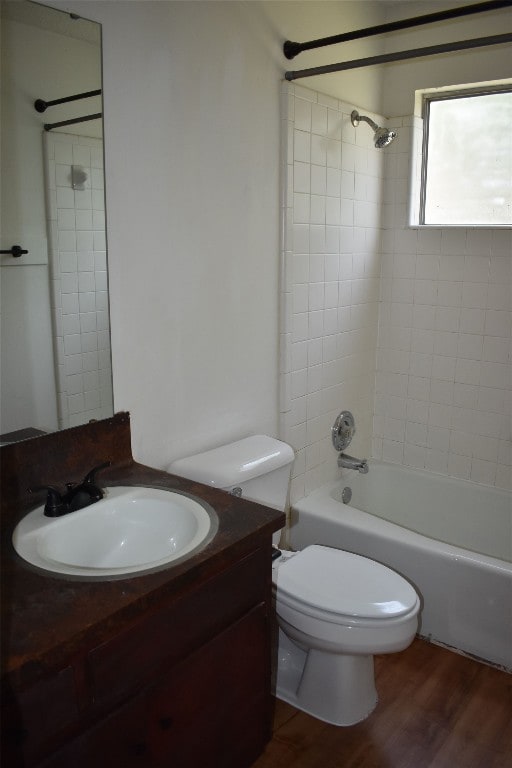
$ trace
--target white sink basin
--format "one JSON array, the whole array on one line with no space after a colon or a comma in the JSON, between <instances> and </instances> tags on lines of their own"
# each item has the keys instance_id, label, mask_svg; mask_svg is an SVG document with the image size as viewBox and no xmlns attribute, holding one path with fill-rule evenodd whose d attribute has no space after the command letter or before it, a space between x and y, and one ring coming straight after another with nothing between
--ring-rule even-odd
<instances>
[{"instance_id":1,"label":"white sink basin","mask_svg":"<svg viewBox=\"0 0 512 768\"><path fill-rule=\"evenodd\" d=\"M13 534L13 545L19 555L33 565L53 573L94 577L123 576L161 568L194 552L212 538L217 528L217 517L209 505L180 492L142 487L112 487L106 489L104 499L81 510L56 518L45 517L43 505L29 513L20 521Z\"/></svg>"}]
</instances>

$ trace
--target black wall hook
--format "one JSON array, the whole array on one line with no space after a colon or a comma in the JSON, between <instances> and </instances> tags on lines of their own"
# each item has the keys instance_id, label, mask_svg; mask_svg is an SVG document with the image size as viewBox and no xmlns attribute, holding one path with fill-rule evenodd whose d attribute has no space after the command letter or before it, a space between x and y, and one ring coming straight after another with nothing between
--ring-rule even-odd
<instances>
[{"instance_id":1,"label":"black wall hook","mask_svg":"<svg viewBox=\"0 0 512 768\"><path fill-rule=\"evenodd\" d=\"M21 256L22 255L28 254L28 250L22 248L21 246L17 245L13 245L10 250L0 250L0 254L9 254L16 258Z\"/></svg>"}]
</instances>

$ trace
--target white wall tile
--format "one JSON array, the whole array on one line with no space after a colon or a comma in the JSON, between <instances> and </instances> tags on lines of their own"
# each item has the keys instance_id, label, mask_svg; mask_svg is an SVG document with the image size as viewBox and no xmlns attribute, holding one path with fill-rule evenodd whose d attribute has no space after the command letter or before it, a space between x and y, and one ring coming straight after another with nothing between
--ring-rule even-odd
<instances>
[{"instance_id":1,"label":"white wall tile","mask_svg":"<svg viewBox=\"0 0 512 768\"><path fill-rule=\"evenodd\" d=\"M462 306L470 308L485 308L487 305L487 297L488 287L487 283L465 282L463 283L462 300Z\"/></svg>"},{"instance_id":2,"label":"white wall tile","mask_svg":"<svg viewBox=\"0 0 512 768\"><path fill-rule=\"evenodd\" d=\"M488 285L487 298L487 307L494 310L512 311L512 293L509 283L504 282L502 283L496 283Z\"/></svg>"},{"instance_id":3,"label":"white wall tile","mask_svg":"<svg viewBox=\"0 0 512 768\"><path fill-rule=\"evenodd\" d=\"M61 427L81 423L86 419L102 418L111 412L112 393L106 259L103 177L103 155L100 140L62 134L48 136L47 144L48 154L47 163L49 184L58 184L53 206L48 207L49 225L53 233L54 246L59 247L58 259L54 260L53 304L62 308L56 321L56 332L65 334L57 343L61 360L59 366L59 418ZM71 189L70 167L71 162L84 166L88 176L84 192ZM107 375L108 381L99 379L99 372ZM84 371L95 374L85 379ZM100 311L96 314L96 302ZM101 361L98 352L101 348Z\"/></svg>"},{"instance_id":4,"label":"white wall tile","mask_svg":"<svg viewBox=\"0 0 512 768\"><path fill-rule=\"evenodd\" d=\"M311 159L311 146L310 133L308 132L295 129L294 132L294 160L296 161L309 163Z\"/></svg>"},{"instance_id":5,"label":"white wall tile","mask_svg":"<svg viewBox=\"0 0 512 768\"><path fill-rule=\"evenodd\" d=\"M314 164L321 166L327 166L327 155L328 139L322 136L312 135L311 137L310 156L306 159L302 157L305 161L310 161ZM300 159L297 156L296 159Z\"/></svg>"},{"instance_id":6,"label":"white wall tile","mask_svg":"<svg viewBox=\"0 0 512 768\"><path fill-rule=\"evenodd\" d=\"M369 426L360 439L367 452L386 460L510 488L510 450L511 328L512 233L466 228L406 229L409 155L394 144L387 153L376 153L369 135L354 130L341 106L306 88L300 90L299 116L291 134L291 159L295 163L294 240L289 266L290 291L295 285L296 309L293 319L296 366L300 366L294 388L297 411L305 421L305 444L301 469L292 490L300 495L336 473L329 453L323 453L330 421L340 407L362 408L357 423ZM301 283L309 286L306 301Z\"/></svg>"},{"instance_id":7,"label":"white wall tile","mask_svg":"<svg viewBox=\"0 0 512 768\"><path fill-rule=\"evenodd\" d=\"M312 106L311 102L298 98L294 101L294 117L295 129L311 133Z\"/></svg>"},{"instance_id":8,"label":"white wall tile","mask_svg":"<svg viewBox=\"0 0 512 768\"><path fill-rule=\"evenodd\" d=\"M324 136L327 134L327 107L320 104L313 103L311 106L311 127L312 133Z\"/></svg>"},{"instance_id":9,"label":"white wall tile","mask_svg":"<svg viewBox=\"0 0 512 768\"><path fill-rule=\"evenodd\" d=\"M73 334L64 336L64 352L66 356L70 356L80 354L82 350L81 343L81 339L80 334Z\"/></svg>"},{"instance_id":10,"label":"white wall tile","mask_svg":"<svg viewBox=\"0 0 512 768\"><path fill-rule=\"evenodd\" d=\"M307 165L307 171L310 176L310 182L308 190L297 190L300 191L309 191L315 195L321 195L332 194L332 192L328 191L328 170L325 166L315 165Z\"/></svg>"},{"instance_id":11,"label":"white wall tile","mask_svg":"<svg viewBox=\"0 0 512 768\"><path fill-rule=\"evenodd\" d=\"M454 388L455 386L453 380L432 378L430 388L430 401L433 403L447 404L448 405L454 403Z\"/></svg>"},{"instance_id":12,"label":"white wall tile","mask_svg":"<svg viewBox=\"0 0 512 768\"><path fill-rule=\"evenodd\" d=\"M326 200L325 196L317 195L310 195L310 224L326 225Z\"/></svg>"},{"instance_id":13,"label":"white wall tile","mask_svg":"<svg viewBox=\"0 0 512 768\"><path fill-rule=\"evenodd\" d=\"M369 178L369 172L378 173L383 161L368 163L368 153L376 151L371 145L354 147L355 134L347 115L342 113L337 101L309 92L308 106L301 104L293 130L294 194L292 215L294 224L293 253L287 264L291 267L290 286L294 296L292 324L293 367L302 365L291 374L291 403L306 401L304 458L302 464L304 481L297 475L294 489L310 489L337 473L329 438L330 427L339 409L350 406L355 413L365 398L365 406L358 416L358 435L365 454L369 454L376 342L377 306L379 295L380 258L379 209L381 186ZM359 174L357 192L361 206L355 211L355 168ZM306 362L304 341L308 337ZM290 114L296 114L296 99Z\"/></svg>"},{"instance_id":14,"label":"white wall tile","mask_svg":"<svg viewBox=\"0 0 512 768\"><path fill-rule=\"evenodd\" d=\"M293 208L294 224L310 224L310 195L301 193L294 193L293 198Z\"/></svg>"},{"instance_id":15,"label":"white wall tile","mask_svg":"<svg viewBox=\"0 0 512 768\"><path fill-rule=\"evenodd\" d=\"M506 337L510 338L512 330L512 312L508 311L488 309L485 314L485 324L484 328L485 334L491 336Z\"/></svg>"},{"instance_id":16,"label":"white wall tile","mask_svg":"<svg viewBox=\"0 0 512 768\"><path fill-rule=\"evenodd\" d=\"M293 187L295 192L310 194L311 189L311 178L312 174L310 171L310 163L296 162L294 163L293 178Z\"/></svg>"},{"instance_id":17,"label":"white wall tile","mask_svg":"<svg viewBox=\"0 0 512 768\"><path fill-rule=\"evenodd\" d=\"M462 307L460 314L460 331L463 332L477 334L484 334L486 316L485 309L466 308Z\"/></svg>"},{"instance_id":18,"label":"white wall tile","mask_svg":"<svg viewBox=\"0 0 512 768\"><path fill-rule=\"evenodd\" d=\"M75 313L76 314L66 314L62 315L62 332L65 337L74 334L80 334L80 318L79 314Z\"/></svg>"},{"instance_id":19,"label":"white wall tile","mask_svg":"<svg viewBox=\"0 0 512 768\"><path fill-rule=\"evenodd\" d=\"M62 315L75 314L79 312L79 293L71 293L67 294L62 294Z\"/></svg>"},{"instance_id":20,"label":"white wall tile","mask_svg":"<svg viewBox=\"0 0 512 768\"><path fill-rule=\"evenodd\" d=\"M483 339L482 360L484 361L500 363L507 359L509 352L510 340L505 338L501 338L493 336L485 336Z\"/></svg>"}]
</instances>

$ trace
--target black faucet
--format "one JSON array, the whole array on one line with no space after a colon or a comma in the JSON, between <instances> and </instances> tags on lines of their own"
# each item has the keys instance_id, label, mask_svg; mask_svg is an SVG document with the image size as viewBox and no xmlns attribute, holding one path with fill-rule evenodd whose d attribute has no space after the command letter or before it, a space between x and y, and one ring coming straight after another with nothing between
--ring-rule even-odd
<instances>
[{"instance_id":1,"label":"black faucet","mask_svg":"<svg viewBox=\"0 0 512 768\"><path fill-rule=\"evenodd\" d=\"M37 487L29 490L33 492L40 490L47 490L47 497L44 509L44 515L50 517L57 517L86 507L102 499L104 495L104 491L95 484L94 477L96 472L110 465L110 461L99 465L91 470L80 484L66 483L67 492L62 494L55 488L50 486Z\"/></svg>"}]
</instances>

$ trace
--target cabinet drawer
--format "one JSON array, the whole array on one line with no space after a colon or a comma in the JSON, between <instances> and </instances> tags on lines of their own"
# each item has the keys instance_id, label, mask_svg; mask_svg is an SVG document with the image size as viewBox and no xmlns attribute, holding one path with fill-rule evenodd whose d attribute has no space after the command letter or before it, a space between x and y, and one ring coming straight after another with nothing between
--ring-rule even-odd
<instances>
[{"instance_id":1,"label":"cabinet drawer","mask_svg":"<svg viewBox=\"0 0 512 768\"><path fill-rule=\"evenodd\" d=\"M140 686L164 664L175 663L248 611L252 606L266 600L270 566L266 550L257 550L234 566L175 601L89 653L88 662L95 703L99 705L123 696Z\"/></svg>"}]
</instances>

